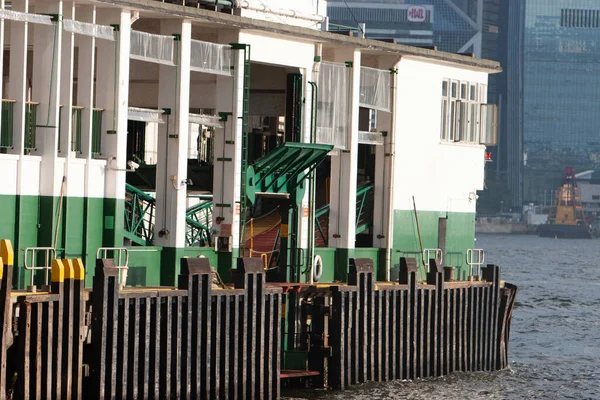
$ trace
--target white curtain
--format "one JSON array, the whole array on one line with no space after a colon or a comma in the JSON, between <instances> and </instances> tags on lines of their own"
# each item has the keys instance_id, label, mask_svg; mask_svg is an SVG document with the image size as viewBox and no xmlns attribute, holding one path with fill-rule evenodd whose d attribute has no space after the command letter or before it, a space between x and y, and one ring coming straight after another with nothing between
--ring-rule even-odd
<instances>
[{"instance_id":1,"label":"white curtain","mask_svg":"<svg viewBox=\"0 0 600 400\"><path fill-rule=\"evenodd\" d=\"M115 39L113 27L82 22L68 19L63 19L63 29L64 31L93 37L113 41Z\"/></svg>"},{"instance_id":2,"label":"white curtain","mask_svg":"<svg viewBox=\"0 0 600 400\"><path fill-rule=\"evenodd\" d=\"M321 62L318 80L317 129L316 139L317 143L334 145L337 148L346 149L346 140L349 116L348 103L349 69L343 64L338 64L326 62Z\"/></svg>"},{"instance_id":3,"label":"white curtain","mask_svg":"<svg viewBox=\"0 0 600 400\"><path fill-rule=\"evenodd\" d=\"M232 75L231 66L231 47L228 45L224 45L207 42L192 40L191 43L191 70L196 71L222 75Z\"/></svg>"},{"instance_id":4,"label":"white curtain","mask_svg":"<svg viewBox=\"0 0 600 400\"><path fill-rule=\"evenodd\" d=\"M174 56L174 48L175 44L174 37L170 36L157 35L143 32L133 31L131 33L130 58L150 62L171 65L175 65Z\"/></svg>"},{"instance_id":5,"label":"white curtain","mask_svg":"<svg viewBox=\"0 0 600 400\"><path fill-rule=\"evenodd\" d=\"M360 98L359 102L360 106L372 109L390 112L390 72L388 71L365 67L361 67L360 80Z\"/></svg>"}]
</instances>

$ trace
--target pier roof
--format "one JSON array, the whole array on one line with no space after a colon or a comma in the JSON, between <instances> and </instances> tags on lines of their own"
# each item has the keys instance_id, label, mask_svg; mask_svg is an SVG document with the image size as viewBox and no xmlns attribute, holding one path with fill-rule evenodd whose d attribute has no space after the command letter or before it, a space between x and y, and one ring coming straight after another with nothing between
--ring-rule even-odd
<instances>
[{"instance_id":1,"label":"pier roof","mask_svg":"<svg viewBox=\"0 0 600 400\"><path fill-rule=\"evenodd\" d=\"M129 8L133 10L151 13L151 14L176 16L196 21L202 21L217 25L221 25L228 28L249 29L277 35L289 36L316 43L331 44L356 48L366 52L385 53L390 55L405 56L458 65L486 71L490 73L496 73L502 71L499 62L469 56L439 51L348 36L307 28L243 17L218 12L162 2L154 0L96 0L95 3L104 3Z\"/></svg>"}]
</instances>

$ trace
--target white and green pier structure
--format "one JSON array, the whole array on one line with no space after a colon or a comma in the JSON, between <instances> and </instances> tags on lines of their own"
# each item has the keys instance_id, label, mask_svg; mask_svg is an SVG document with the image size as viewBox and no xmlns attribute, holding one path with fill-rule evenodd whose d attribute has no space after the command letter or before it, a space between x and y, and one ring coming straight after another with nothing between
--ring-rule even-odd
<instances>
[{"instance_id":1,"label":"white and green pier structure","mask_svg":"<svg viewBox=\"0 0 600 400\"><path fill-rule=\"evenodd\" d=\"M487 146L495 145L496 107L487 103L488 74L501 71L497 63L464 56L332 34L312 27L294 26L187 7L145 1L52 1L12 0L9 8L0 0L0 59L3 100L0 118L0 238L12 240L15 252L14 287L29 286L31 272L24 265L43 267L47 251L64 258L81 258L86 266L86 285L91 286L95 260L105 248L110 254L127 253L127 286L176 285L181 257L207 257L226 283L239 256L262 258L269 280L316 283L347 281L349 258L373 258L377 280L393 280L401 257L436 258L444 265L455 267L455 278L466 278L477 259L474 224L478 191L483 189Z\"/></svg>"}]
</instances>

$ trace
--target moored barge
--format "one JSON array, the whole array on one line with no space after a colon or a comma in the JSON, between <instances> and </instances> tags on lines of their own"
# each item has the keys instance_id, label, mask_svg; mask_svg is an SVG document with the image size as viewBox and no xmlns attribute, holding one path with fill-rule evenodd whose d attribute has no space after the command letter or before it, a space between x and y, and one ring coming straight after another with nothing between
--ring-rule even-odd
<instances>
[{"instance_id":1,"label":"moored barge","mask_svg":"<svg viewBox=\"0 0 600 400\"><path fill-rule=\"evenodd\" d=\"M325 32L321 9L311 1L287 2L288 10L226 0L170 4L158 1L50 1L14 0L0 11L0 37L8 67L1 82L4 95L0 124L0 193L1 283L0 398L34 398L54 395L61 398L150 398L159 393L167 398L279 398L282 386L302 384L338 389L362 382L435 377L458 371L496 370L508 367L508 340L516 287L501 280L498 266L484 264L483 249L473 248L476 193L483 188L486 147L495 145L497 106L487 103L487 77L501 70L496 62Z\"/></svg>"}]
</instances>

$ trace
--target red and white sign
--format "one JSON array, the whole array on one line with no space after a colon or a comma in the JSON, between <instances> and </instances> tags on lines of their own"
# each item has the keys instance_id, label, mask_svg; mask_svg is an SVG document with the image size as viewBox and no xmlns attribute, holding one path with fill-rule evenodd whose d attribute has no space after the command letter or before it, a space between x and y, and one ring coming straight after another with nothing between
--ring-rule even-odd
<instances>
[{"instance_id":1,"label":"red and white sign","mask_svg":"<svg viewBox=\"0 0 600 400\"><path fill-rule=\"evenodd\" d=\"M410 6L407 10L407 15L408 21L413 22L424 22L426 19L426 8L422 6Z\"/></svg>"}]
</instances>

